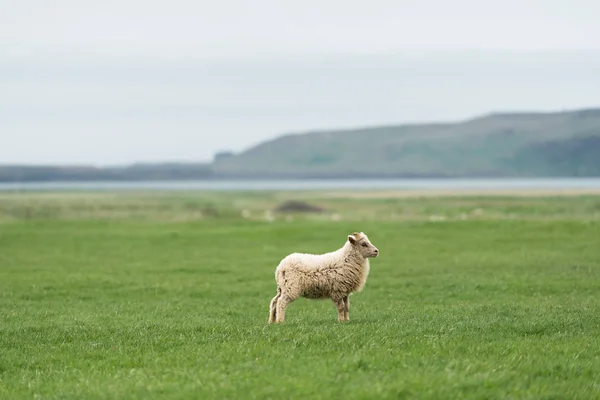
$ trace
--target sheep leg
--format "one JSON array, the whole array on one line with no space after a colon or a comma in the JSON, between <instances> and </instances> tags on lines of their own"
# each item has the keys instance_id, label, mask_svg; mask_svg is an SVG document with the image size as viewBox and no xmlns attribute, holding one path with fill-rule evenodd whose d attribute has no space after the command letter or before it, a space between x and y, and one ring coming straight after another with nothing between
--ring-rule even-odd
<instances>
[{"instance_id":1,"label":"sheep leg","mask_svg":"<svg viewBox=\"0 0 600 400\"><path fill-rule=\"evenodd\" d=\"M276 309L275 322L280 323L284 322L285 318L285 312L288 305L292 302L291 298L285 295L282 295L278 300L276 305Z\"/></svg>"},{"instance_id":2,"label":"sheep leg","mask_svg":"<svg viewBox=\"0 0 600 400\"><path fill-rule=\"evenodd\" d=\"M335 299L337 300L333 300L333 301L336 306L338 313L338 321L344 321L345 319L345 304L343 299Z\"/></svg>"},{"instance_id":3,"label":"sheep leg","mask_svg":"<svg viewBox=\"0 0 600 400\"><path fill-rule=\"evenodd\" d=\"M349 296L345 296L343 297L344 307L344 319L345 321L349 321Z\"/></svg>"},{"instance_id":4,"label":"sheep leg","mask_svg":"<svg viewBox=\"0 0 600 400\"><path fill-rule=\"evenodd\" d=\"M273 324L276 320L277 310L278 299L279 300L281 294L279 290L276 296L271 300L270 305L269 319L268 322Z\"/></svg>"}]
</instances>

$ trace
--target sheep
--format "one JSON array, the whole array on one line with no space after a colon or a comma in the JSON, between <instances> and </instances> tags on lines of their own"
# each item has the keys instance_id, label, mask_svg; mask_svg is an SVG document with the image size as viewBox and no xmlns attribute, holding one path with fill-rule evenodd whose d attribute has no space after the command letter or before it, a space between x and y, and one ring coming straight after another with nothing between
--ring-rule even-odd
<instances>
[{"instance_id":1,"label":"sheep","mask_svg":"<svg viewBox=\"0 0 600 400\"><path fill-rule=\"evenodd\" d=\"M347 240L342 247L335 251L323 254L292 253L283 258L275 270L275 278L277 285L277 293L270 303L269 323L284 323L286 307L292 302L301 297L309 299L331 299L337 308L338 316L338 321L349 321L349 297L351 293L363 291L370 269L369 259L377 257L380 252L370 241L366 234L355 231L352 235L348 235Z\"/></svg>"}]
</instances>

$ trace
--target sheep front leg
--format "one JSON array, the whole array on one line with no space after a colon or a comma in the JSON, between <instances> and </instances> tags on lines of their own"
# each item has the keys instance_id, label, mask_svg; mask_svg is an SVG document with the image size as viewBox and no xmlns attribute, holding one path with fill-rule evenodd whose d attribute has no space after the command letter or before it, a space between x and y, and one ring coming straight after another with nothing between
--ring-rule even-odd
<instances>
[{"instance_id":1,"label":"sheep front leg","mask_svg":"<svg viewBox=\"0 0 600 400\"><path fill-rule=\"evenodd\" d=\"M344 319L345 321L349 321L349 297L348 295L343 297L344 307Z\"/></svg>"},{"instance_id":2,"label":"sheep front leg","mask_svg":"<svg viewBox=\"0 0 600 400\"><path fill-rule=\"evenodd\" d=\"M338 321L345 321L345 303L343 299L338 299L340 300L333 300L333 301L336 306L338 313Z\"/></svg>"}]
</instances>

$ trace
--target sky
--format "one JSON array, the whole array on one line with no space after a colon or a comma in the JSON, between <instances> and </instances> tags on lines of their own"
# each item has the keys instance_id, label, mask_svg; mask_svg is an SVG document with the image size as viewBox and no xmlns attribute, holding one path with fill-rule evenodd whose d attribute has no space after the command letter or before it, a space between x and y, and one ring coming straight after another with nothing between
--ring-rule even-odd
<instances>
[{"instance_id":1,"label":"sky","mask_svg":"<svg viewBox=\"0 0 600 400\"><path fill-rule=\"evenodd\" d=\"M53 0L0 0L0 164L84 164L105 165L168 161L210 161L216 151L239 151L283 134L317 130L415 122L463 120L493 111L557 111L600 106L600 23L600 1L586 0L475 1L471 0L369 1L343 0L261 0L183 1L123 0L115 1Z\"/></svg>"}]
</instances>

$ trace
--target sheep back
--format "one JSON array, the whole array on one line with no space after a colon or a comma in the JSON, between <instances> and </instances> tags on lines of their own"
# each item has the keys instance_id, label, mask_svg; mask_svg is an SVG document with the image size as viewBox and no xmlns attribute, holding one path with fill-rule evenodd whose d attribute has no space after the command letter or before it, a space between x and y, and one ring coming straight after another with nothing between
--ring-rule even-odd
<instances>
[{"instance_id":1,"label":"sheep back","mask_svg":"<svg viewBox=\"0 0 600 400\"><path fill-rule=\"evenodd\" d=\"M311 299L323 299L328 298L339 299L352 293L361 291L365 284L369 271L369 260L354 256L341 249L335 252L317 255L313 254L295 253L286 256L277 267L275 273L278 286L291 298L303 297Z\"/></svg>"}]
</instances>

